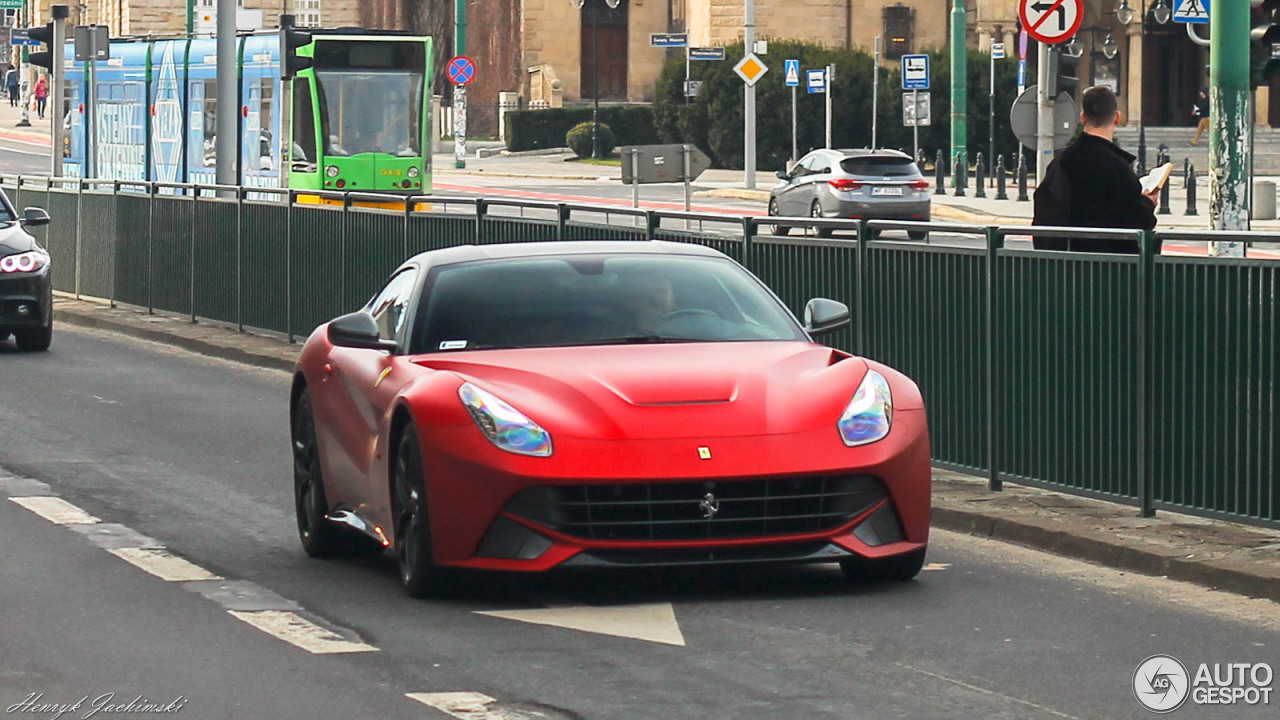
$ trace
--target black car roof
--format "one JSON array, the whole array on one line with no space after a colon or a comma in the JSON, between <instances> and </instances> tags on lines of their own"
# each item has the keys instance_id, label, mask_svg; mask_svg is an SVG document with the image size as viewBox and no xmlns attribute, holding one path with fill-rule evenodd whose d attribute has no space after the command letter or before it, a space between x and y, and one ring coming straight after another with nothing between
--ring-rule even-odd
<instances>
[{"instance_id":1,"label":"black car roof","mask_svg":"<svg viewBox=\"0 0 1280 720\"><path fill-rule=\"evenodd\" d=\"M424 268L486 260L593 254L677 255L728 258L722 252L697 244L660 241L560 241L556 242L504 243L485 245L466 245L429 251L413 257L408 262Z\"/></svg>"}]
</instances>

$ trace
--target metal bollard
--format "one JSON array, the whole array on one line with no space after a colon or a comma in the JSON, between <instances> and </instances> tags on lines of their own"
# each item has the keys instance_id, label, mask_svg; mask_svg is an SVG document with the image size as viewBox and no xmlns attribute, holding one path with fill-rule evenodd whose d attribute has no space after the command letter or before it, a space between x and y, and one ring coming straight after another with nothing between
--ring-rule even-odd
<instances>
[{"instance_id":1,"label":"metal bollard","mask_svg":"<svg viewBox=\"0 0 1280 720\"><path fill-rule=\"evenodd\" d=\"M966 174L967 166L966 159L962 153L957 153L954 168L954 181L955 190L953 194L956 197L964 197L967 183L967 178Z\"/></svg>"},{"instance_id":2,"label":"metal bollard","mask_svg":"<svg viewBox=\"0 0 1280 720\"><path fill-rule=\"evenodd\" d=\"M1026 162L1025 155L1020 155L1017 173L1018 177L1018 194L1017 201L1022 202L1029 200L1027 189L1028 183L1028 172Z\"/></svg>"},{"instance_id":3,"label":"metal bollard","mask_svg":"<svg viewBox=\"0 0 1280 720\"><path fill-rule=\"evenodd\" d=\"M986 184L986 177L983 154L979 152L976 157L975 198L986 198L985 186Z\"/></svg>"},{"instance_id":4,"label":"metal bollard","mask_svg":"<svg viewBox=\"0 0 1280 720\"><path fill-rule=\"evenodd\" d=\"M935 194L942 195L946 195L945 184L945 164L943 151L940 149L937 153L936 164Z\"/></svg>"},{"instance_id":5,"label":"metal bollard","mask_svg":"<svg viewBox=\"0 0 1280 720\"><path fill-rule=\"evenodd\" d=\"M1006 180L1005 176L1006 172L1004 161L1004 157L1002 154L997 156L996 169L996 185L997 191L995 199L1000 200L1007 200L1008 196L1006 190Z\"/></svg>"},{"instance_id":6,"label":"metal bollard","mask_svg":"<svg viewBox=\"0 0 1280 720\"><path fill-rule=\"evenodd\" d=\"M1170 184L1166 182L1166 184L1161 188L1160 195L1160 203L1157 213L1161 215L1166 215L1171 214L1170 201Z\"/></svg>"},{"instance_id":7,"label":"metal bollard","mask_svg":"<svg viewBox=\"0 0 1280 720\"><path fill-rule=\"evenodd\" d=\"M1194 165L1189 164L1186 176L1186 193L1187 203L1185 215L1192 216L1197 215L1196 202L1196 187L1195 170Z\"/></svg>"}]
</instances>

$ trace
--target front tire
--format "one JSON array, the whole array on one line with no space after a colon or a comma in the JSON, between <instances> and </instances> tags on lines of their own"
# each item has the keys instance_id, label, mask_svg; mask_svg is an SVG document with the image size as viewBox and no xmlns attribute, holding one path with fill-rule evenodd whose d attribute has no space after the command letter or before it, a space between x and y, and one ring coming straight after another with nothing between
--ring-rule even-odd
<instances>
[{"instance_id":1,"label":"front tire","mask_svg":"<svg viewBox=\"0 0 1280 720\"><path fill-rule=\"evenodd\" d=\"M780 209L776 198L771 198L768 207L768 215L772 217L780 216ZM774 224L773 227L773 234L776 236L787 236L791 228L788 226Z\"/></svg>"},{"instance_id":2,"label":"front tire","mask_svg":"<svg viewBox=\"0 0 1280 720\"><path fill-rule=\"evenodd\" d=\"M927 548L921 548L912 552L887 558L873 559L858 557L851 557L840 560L841 569L849 580L858 581L882 581L897 582L913 580L922 570Z\"/></svg>"},{"instance_id":3,"label":"front tire","mask_svg":"<svg viewBox=\"0 0 1280 720\"><path fill-rule=\"evenodd\" d=\"M40 329L28 331L18 331L14 334L18 349L25 352L40 352L47 351L51 344L53 329L53 324L51 320L48 325ZM0 340L6 339L0 336ZM3 334L7 336L8 332Z\"/></svg>"},{"instance_id":4,"label":"front tire","mask_svg":"<svg viewBox=\"0 0 1280 720\"><path fill-rule=\"evenodd\" d=\"M395 524L395 549L402 581L407 593L414 598L424 598L442 594L448 589L446 571L434 564L421 446L415 425L408 423L403 430L397 446L393 476L393 516Z\"/></svg>"},{"instance_id":5,"label":"front tire","mask_svg":"<svg viewBox=\"0 0 1280 720\"><path fill-rule=\"evenodd\" d=\"M342 554L347 547L341 530L326 519L328 508L317 444L313 410L309 389L304 389L299 397L294 414L291 437L293 450L295 508L299 537L304 550L309 557L324 558Z\"/></svg>"}]
</instances>

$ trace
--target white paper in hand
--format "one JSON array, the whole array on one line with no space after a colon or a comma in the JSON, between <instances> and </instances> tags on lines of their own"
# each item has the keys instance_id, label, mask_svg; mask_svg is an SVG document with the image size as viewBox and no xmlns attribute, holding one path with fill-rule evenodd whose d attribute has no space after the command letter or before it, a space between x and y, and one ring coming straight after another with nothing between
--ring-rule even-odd
<instances>
[{"instance_id":1,"label":"white paper in hand","mask_svg":"<svg viewBox=\"0 0 1280 720\"><path fill-rule=\"evenodd\" d=\"M1169 178L1174 165L1170 162L1162 165L1154 169L1148 174L1139 179L1142 186L1144 194L1149 194L1163 187Z\"/></svg>"}]
</instances>

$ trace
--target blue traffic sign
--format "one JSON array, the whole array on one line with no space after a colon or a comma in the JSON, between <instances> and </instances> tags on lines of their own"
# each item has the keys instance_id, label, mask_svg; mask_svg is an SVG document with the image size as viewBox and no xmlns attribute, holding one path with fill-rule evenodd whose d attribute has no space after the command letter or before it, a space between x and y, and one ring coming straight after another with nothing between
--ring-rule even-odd
<instances>
[{"instance_id":1,"label":"blue traffic sign","mask_svg":"<svg viewBox=\"0 0 1280 720\"><path fill-rule=\"evenodd\" d=\"M902 55L901 62L902 90L928 90L930 86L930 75L929 56L921 53L916 55Z\"/></svg>"},{"instance_id":2,"label":"blue traffic sign","mask_svg":"<svg viewBox=\"0 0 1280 720\"><path fill-rule=\"evenodd\" d=\"M1209 22L1210 16L1210 0L1176 0L1173 21L1191 24L1205 24Z\"/></svg>"},{"instance_id":3,"label":"blue traffic sign","mask_svg":"<svg viewBox=\"0 0 1280 720\"><path fill-rule=\"evenodd\" d=\"M1019 60L1017 75L1017 86L1023 89L1026 85L1026 60Z\"/></svg>"},{"instance_id":4,"label":"blue traffic sign","mask_svg":"<svg viewBox=\"0 0 1280 720\"><path fill-rule=\"evenodd\" d=\"M800 86L800 75L799 60L793 59L788 59L784 61L784 73L786 86L795 87Z\"/></svg>"},{"instance_id":5,"label":"blue traffic sign","mask_svg":"<svg viewBox=\"0 0 1280 720\"><path fill-rule=\"evenodd\" d=\"M826 73L825 69L811 69L806 71L806 76L807 90L809 94L826 93Z\"/></svg>"},{"instance_id":6,"label":"blue traffic sign","mask_svg":"<svg viewBox=\"0 0 1280 720\"><path fill-rule=\"evenodd\" d=\"M447 74L450 81L456 85L466 85L473 81L475 77L476 69L473 62L469 57L463 56L457 56L448 63L447 70Z\"/></svg>"},{"instance_id":7,"label":"blue traffic sign","mask_svg":"<svg viewBox=\"0 0 1280 720\"><path fill-rule=\"evenodd\" d=\"M34 47L42 45L42 43L29 37L29 29L23 28L14 28L11 32L11 39L10 44L14 46L29 46Z\"/></svg>"}]
</instances>

